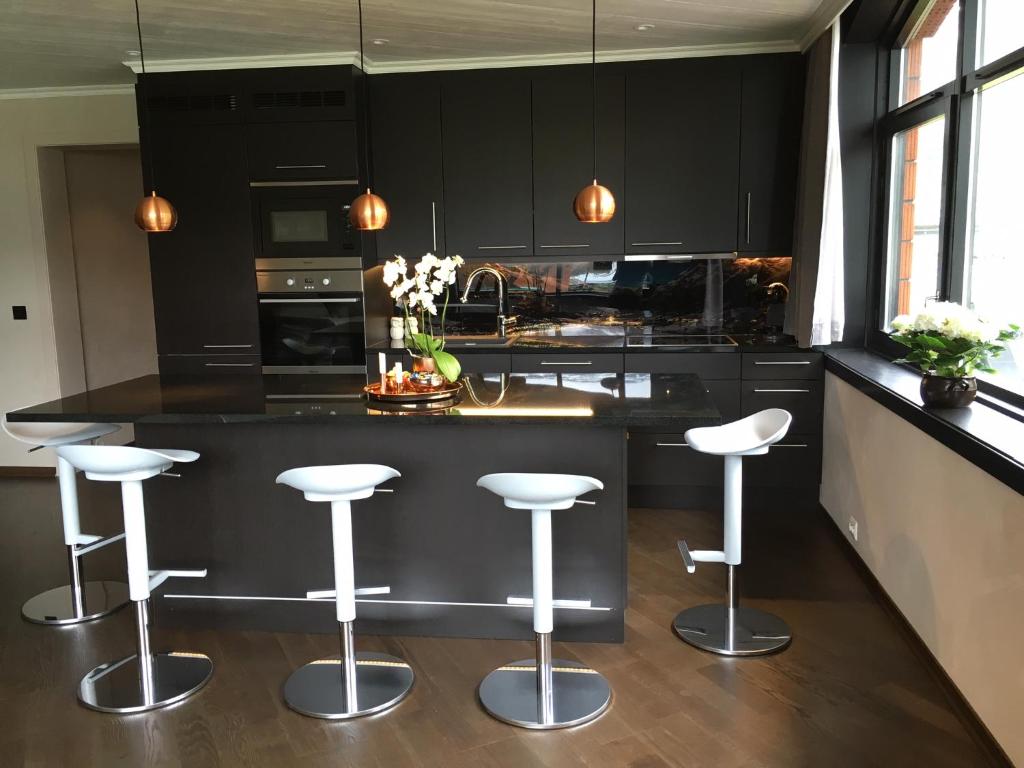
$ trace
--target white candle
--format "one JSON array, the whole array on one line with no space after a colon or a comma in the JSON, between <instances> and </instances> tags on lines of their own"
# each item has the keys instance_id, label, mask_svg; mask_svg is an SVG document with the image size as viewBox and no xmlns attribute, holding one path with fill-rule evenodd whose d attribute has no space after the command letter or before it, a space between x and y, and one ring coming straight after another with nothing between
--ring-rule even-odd
<instances>
[{"instance_id":1,"label":"white candle","mask_svg":"<svg viewBox=\"0 0 1024 768\"><path fill-rule=\"evenodd\" d=\"M378 364L379 372L382 376L385 375L387 370L386 357L385 353L381 352L378 355Z\"/></svg>"}]
</instances>

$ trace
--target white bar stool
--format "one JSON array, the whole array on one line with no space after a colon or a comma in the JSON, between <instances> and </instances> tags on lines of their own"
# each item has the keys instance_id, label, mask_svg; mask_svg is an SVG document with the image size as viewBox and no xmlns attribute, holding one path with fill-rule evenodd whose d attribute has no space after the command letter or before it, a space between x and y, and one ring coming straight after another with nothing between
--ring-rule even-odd
<instances>
[{"instance_id":1,"label":"white bar stool","mask_svg":"<svg viewBox=\"0 0 1024 768\"><path fill-rule=\"evenodd\" d=\"M148 711L176 703L193 694L205 685L212 673L212 661L204 654L177 651L155 653L151 651L149 605L150 593L170 577L206 577L207 570L149 570L142 481L166 472L177 462L193 462L199 458L199 453L183 450L149 449L121 446L65 446L57 449L57 454L92 480L121 483L130 598L135 605L137 653L118 660L100 665L85 675L79 686L79 700L86 707L105 712L125 714Z\"/></svg>"},{"instance_id":2,"label":"white bar stool","mask_svg":"<svg viewBox=\"0 0 1024 768\"><path fill-rule=\"evenodd\" d=\"M353 624L356 617L355 597L359 595L390 593L390 587L355 588L351 515L351 501L368 498L376 492L378 485L401 475L397 470L383 465L355 464L294 468L281 473L275 481L302 491L306 500L331 503L335 589L307 592L307 598L335 598L341 648L341 657L315 660L294 671L285 683L284 698L290 708L304 715L327 719L349 719L382 712L394 707L410 693L414 680L414 672L407 662L388 654L354 651Z\"/></svg>"},{"instance_id":3,"label":"white bar stool","mask_svg":"<svg viewBox=\"0 0 1024 768\"><path fill-rule=\"evenodd\" d=\"M688 573L695 572L696 562L714 562L727 564L728 596L726 605L712 604L688 608L677 615L673 624L675 632L687 643L707 651L730 656L746 656L761 655L781 650L791 642L791 632L785 622L776 616L750 607L740 607L736 570L742 560L742 456L765 455L770 447L786 435L792 419L791 414L783 409L768 409L722 426L691 429L684 436L688 445L698 452L724 456L724 550L690 550L684 539L677 543Z\"/></svg>"},{"instance_id":4,"label":"white bar stool","mask_svg":"<svg viewBox=\"0 0 1024 768\"><path fill-rule=\"evenodd\" d=\"M503 498L506 508L532 510L532 560L533 594L531 600L509 598L509 604L533 605L536 658L512 662L493 671L482 681L479 690L480 701L487 712L497 719L516 726L533 729L552 729L572 727L592 721L604 713L610 705L611 691L609 684L601 674L577 662L551 659L551 634L553 627L553 608L570 601L554 600L553 593L551 511L567 509L578 503L593 504L587 501L577 501L577 496L603 488L603 482L590 477L554 474L501 473L482 476L476 484Z\"/></svg>"},{"instance_id":5,"label":"white bar stool","mask_svg":"<svg viewBox=\"0 0 1024 768\"><path fill-rule=\"evenodd\" d=\"M22 607L22 616L30 622L49 625L74 625L106 616L124 606L128 600L128 585L118 581L85 581L81 560L84 555L125 538L123 533L105 538L81 532L75 469L59 455L57 461L65 546L66 544L70 584L48 590L29 599ZM31 451L43 448L86 443L119 430L119 425L102 423L22 422L11 424L2 422L3 431L14 439L32 446Z\"/></svg>"}]
</instances>

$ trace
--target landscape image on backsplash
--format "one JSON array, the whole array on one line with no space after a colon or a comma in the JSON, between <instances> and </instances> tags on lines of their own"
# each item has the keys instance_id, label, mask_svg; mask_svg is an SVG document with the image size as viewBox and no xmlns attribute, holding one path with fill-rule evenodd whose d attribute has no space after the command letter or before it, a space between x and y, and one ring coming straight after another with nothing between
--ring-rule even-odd
<instances>
[{"instance_id":1,"label":"landscape image on backsplash","mask_svg":"<svg viewBox=\"0 0 1024 768\"><path fill-rule=\"evenodd\" d=\"M704 330L744 333L781 333L792 260L786 257L740 259L703 259L660 261L580 262L490 264L507 276L513 313L519 317L519 327L555 322L617 323L680 326L697 332ZM476 302L493 297L493 279L484 279L465 315L475 314ZM472 322L467 315L462 322Z\"/></svg>"}]
</instances>

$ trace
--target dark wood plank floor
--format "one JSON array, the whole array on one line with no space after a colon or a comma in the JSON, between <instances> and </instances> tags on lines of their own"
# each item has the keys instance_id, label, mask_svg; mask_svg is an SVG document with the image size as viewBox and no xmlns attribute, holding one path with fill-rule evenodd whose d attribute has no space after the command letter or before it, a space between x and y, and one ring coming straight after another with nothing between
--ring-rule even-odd
<instances>
[{"instance_id":1,"label":"dark wood plank floor","mask_svg":"<svg viewBox=\"0 0 1024 768\"><path fill-rule=\"evenodd\" d=\"M291 670L309 660L336 652L331 636L212 632L158 632L154 645L207 652L216 662L214 678L202 693L172 709L127 718L98 714L77 706L74 693L79 677L97 663L126 654L132 649L131 612L64 631L21 622L18 608L26 596L64 581L56 484L52 480L0 480L0 764L36 766L403 766L615 766L974 766L988 764L934 679L850 562L820 511L784 509L747 514L743 584L747 602L785 616L796 636L791 649L770 658L731 660L696 651L675 639L669 624L679 608L721 598L723 568L704 564L693 577L684 574L674 545L682 534L696 547L714 547L721 534L719 514L633 509L630 521L630 605L625 645L555 645L556 656L584 661L606 674L615 692L612 710L599 721L574 731L535 733L504 726L483 714L476 701L476 685L487 672L504 662L531 655L528 642L360 637L361 648L401 654L414 665L418 679L411 697L392 713L351 723L328 723L293 714L281 703L280 686ZM84 515L94 533L119 527L117 487L82 483ZM114 548L89 560L92 577L118 576L122 551Z\"/></svg>"}]
</instances>

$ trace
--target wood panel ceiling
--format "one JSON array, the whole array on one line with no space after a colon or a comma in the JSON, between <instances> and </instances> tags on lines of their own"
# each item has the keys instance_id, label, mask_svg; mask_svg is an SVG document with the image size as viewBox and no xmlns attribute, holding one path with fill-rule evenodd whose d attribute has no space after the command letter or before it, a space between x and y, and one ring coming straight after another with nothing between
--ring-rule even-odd
<instances>
[{"instance_id":1,"label":"wood panel ceiling","mask_svg":"<svg viewBox=\"0 0 1024 768\"><path fill-rule=\"evenodd\" d=\"M451 59L580 53L590 50L590 3L585 0L363 0L368 57L381 67ZM355 0L140 0L147 60L296 55L351 51L358 47ZM134 76L122 63L136 47L133 0L0 0L0 89L79 86L133 82ZM827 13L834 17L845 3L834 0L598 0L598 51L627 51L705 46L712 48L772 43L796 45ZM387 46L370 45L372 38L387 38ZM640 33L634 27L653 23L654 29Z\"/></svg>"}]
</instances>

